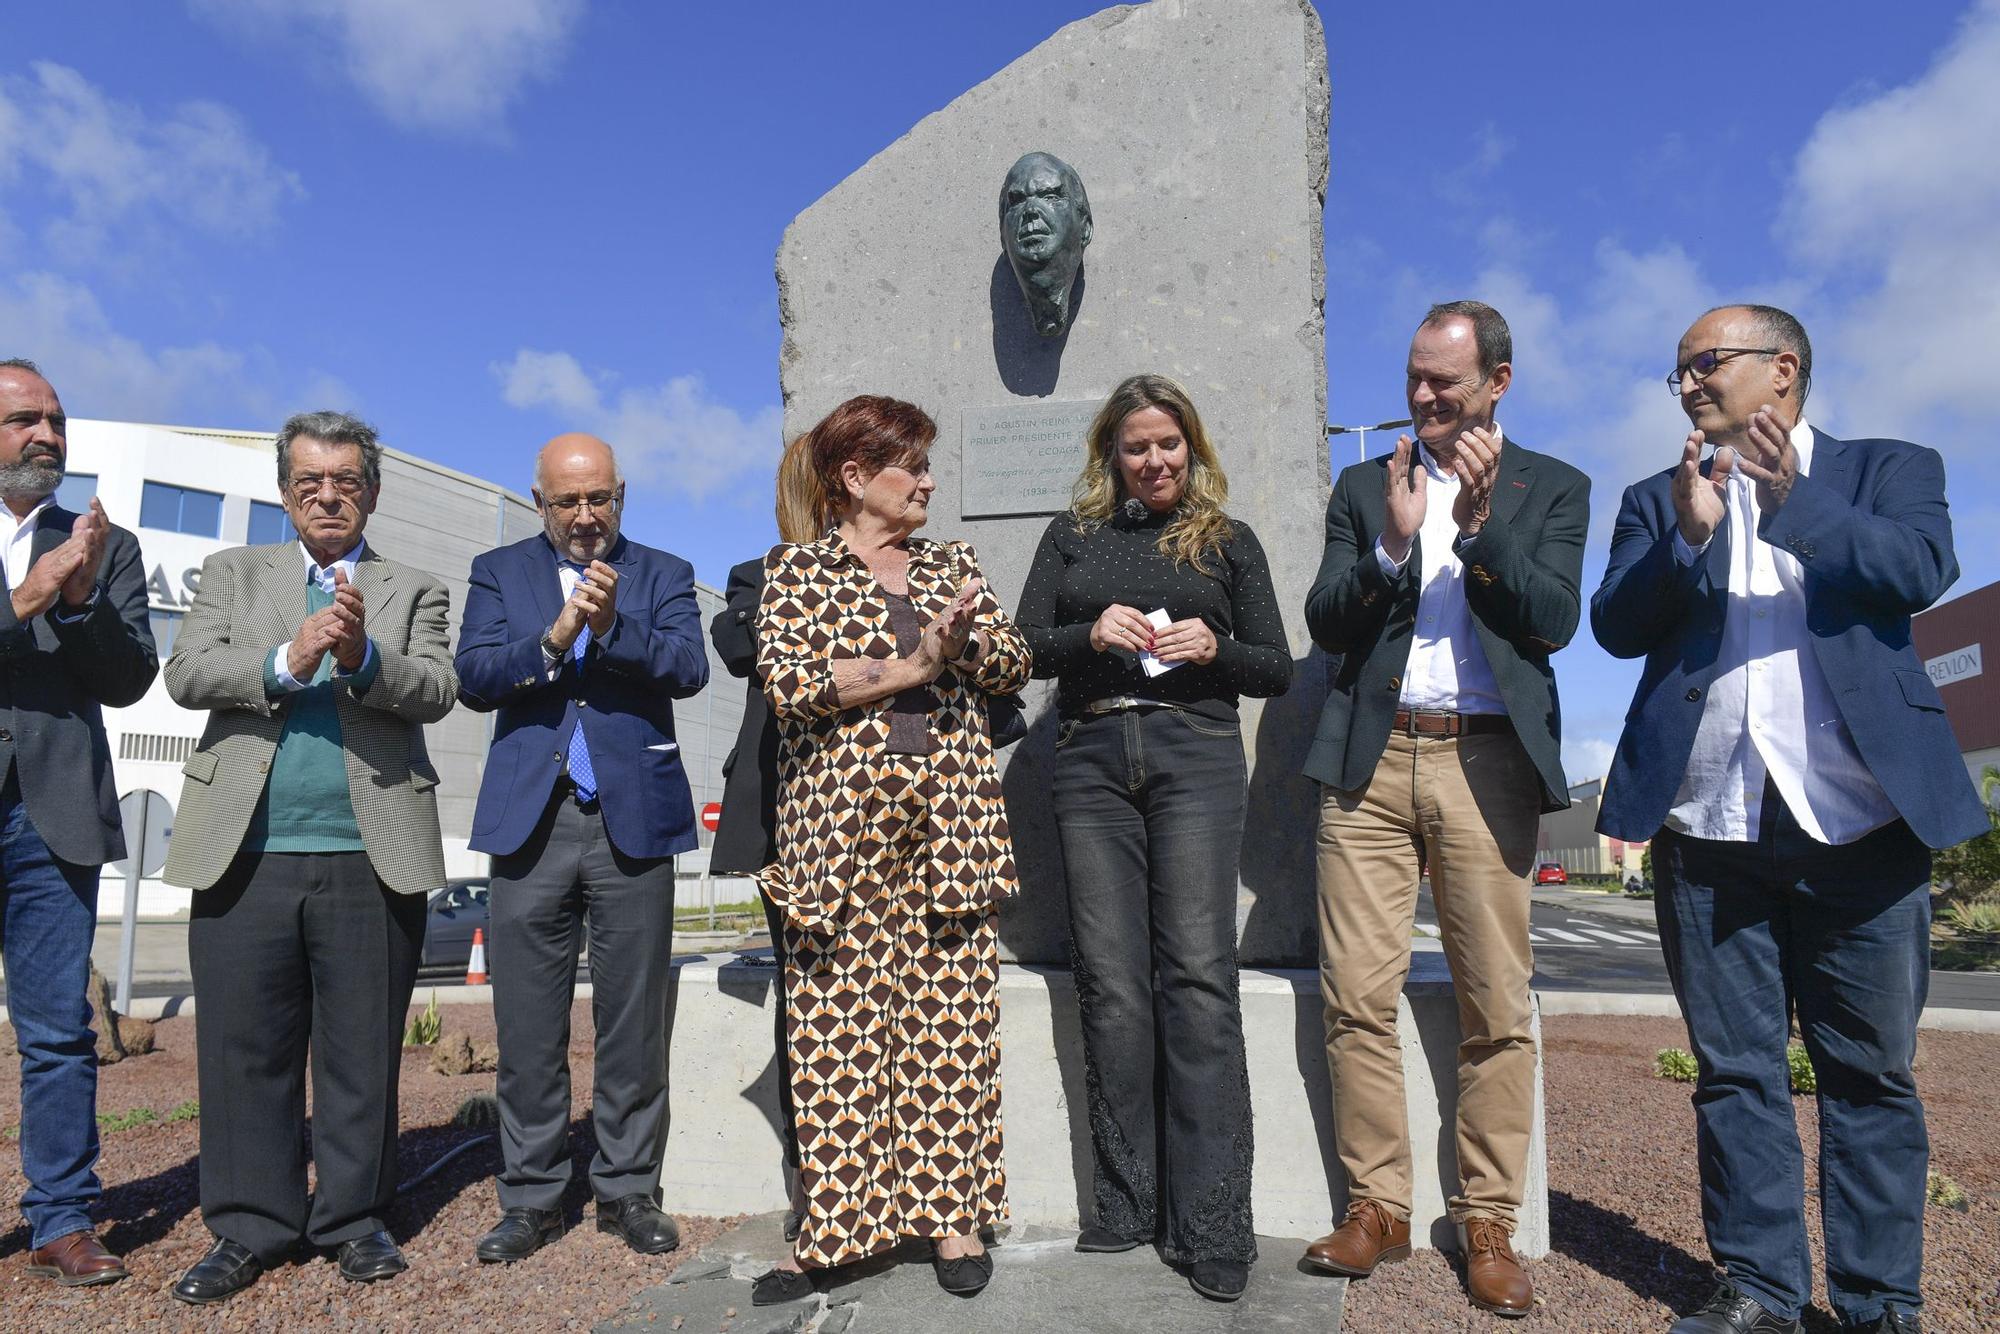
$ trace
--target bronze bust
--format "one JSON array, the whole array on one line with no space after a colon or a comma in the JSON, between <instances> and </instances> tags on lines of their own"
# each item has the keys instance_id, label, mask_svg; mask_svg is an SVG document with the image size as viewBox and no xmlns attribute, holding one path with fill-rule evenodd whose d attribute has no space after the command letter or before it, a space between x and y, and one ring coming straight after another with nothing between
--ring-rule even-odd
<instances>
[{"instance_id":1,"label":"bronze bust","mask_svg":"<svg viewBox=\"0 0 2000 1334\"><path fill-rule=\"evenodd\" d=\"M1092 237L1091 211L1082 181L1072 166L1046 152L1031 152L1021 157L1005 176L999 198L1001 240L1038 334L1047 339L1066 332L1071 318L1069 303L1073 282Z\"/></svg>"}]
</instances>

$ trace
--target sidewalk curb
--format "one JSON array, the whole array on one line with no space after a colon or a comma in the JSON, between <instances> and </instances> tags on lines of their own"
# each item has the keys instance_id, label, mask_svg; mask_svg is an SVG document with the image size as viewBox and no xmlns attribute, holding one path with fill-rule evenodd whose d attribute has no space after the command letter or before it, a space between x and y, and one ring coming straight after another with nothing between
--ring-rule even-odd
<instances>
[{"instance_id":1,"label":"sidewalk curb","mask_svg":"<svg viewBox=\"0 0 2000 1334\"><path fill-rule=\"evenodd\" d=\"M1625 1016L1682 1018L1679 1006L1672 994L1575 992L1542 990L1537 992L1541 1015ZM2000 1033L2000 1011L1929 1007L1922 1012L1917 1026L1921 1029L1986 1033Z\"/></svg>"}]
</instances>

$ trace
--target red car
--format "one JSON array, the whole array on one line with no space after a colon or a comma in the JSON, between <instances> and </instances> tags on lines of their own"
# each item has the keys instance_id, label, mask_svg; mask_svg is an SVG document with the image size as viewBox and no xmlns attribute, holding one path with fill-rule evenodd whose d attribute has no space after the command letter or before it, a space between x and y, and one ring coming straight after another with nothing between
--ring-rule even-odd
<instances>
[{"instance_id":1,"label":"red car","mask_svg":"<svg viewBox=\"0 0 2000 1334\"><path fill-rule=\"evenodd\" d=\"M1533 884L1538 885L1555 884L1559 885L1567 883L1566 873L1561 863L1552 861L1538 862L1534 875Z\"/></svg>"}]
</instances>

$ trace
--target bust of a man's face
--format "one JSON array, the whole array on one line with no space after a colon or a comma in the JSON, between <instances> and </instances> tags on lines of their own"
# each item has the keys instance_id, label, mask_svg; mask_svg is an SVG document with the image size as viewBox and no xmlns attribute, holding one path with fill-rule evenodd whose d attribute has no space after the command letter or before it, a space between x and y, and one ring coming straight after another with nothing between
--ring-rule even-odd
<instances>
[{"instance_id":1,"label":"bust of a man's face","mask_svg":"<svg viewBox=\"0 0 2000 1334\"><path fill-rule=\"evenodd\" d=\"M1047 153L1031 152L1020 158L1006 174L999 200L1001 241L1039 334L1049 338L1065 332L1070 321L1069 298L1073 281L1092 236L1091 212L1081 179L1069 165Z\"/></svg>"}]
</instances>

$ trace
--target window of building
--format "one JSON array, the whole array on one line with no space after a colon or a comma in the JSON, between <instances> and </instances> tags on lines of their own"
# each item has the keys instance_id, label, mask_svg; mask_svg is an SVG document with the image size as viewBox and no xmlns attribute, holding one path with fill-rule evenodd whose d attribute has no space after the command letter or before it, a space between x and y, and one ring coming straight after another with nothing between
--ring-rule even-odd
<instances>
[{"instance_id":1,"label":"window of building","mask_svg":"<svg viewBox=\"0 0 2000 1334\"><path fill-rule=\"evenodd\" d=\"M220 538L222 495L147 480L143 487L140 525L144 527L210 538Z\"/></svg>"},{"instance_id":2,"label":"window of building","mask_svg":"<svg viewBox=\"0 0 2000 1334\"><path fill-rule=\"evenodd\" d=\"M149 621L160 661L164 663L173 650L174 642L183 619L182 612L151 609L149 613Z\"/></svg>"},{"instance_id":3,"label":"window of building","mask_svg":"<svg viewBox=\"0 0 2000 1334\"><path fill-rule=\"evenodd\" d=\"M293 529L288 515L282 506L266 502L252 501L246 540L249 545L261 545L286 542L293 538Z\"/></svg>"},{"instance_id":4,"label":"window of building","mask_svg":"<svg viewBox=\"0 0 2000 1334\"><path fill-rule=\"evenodd\" d=\"M96 474L70 472L66 474L55 494L56 504L67 510L79 513L86 512L91 498L95 495L98 479Z\"/></svg>"}]
</instances>

